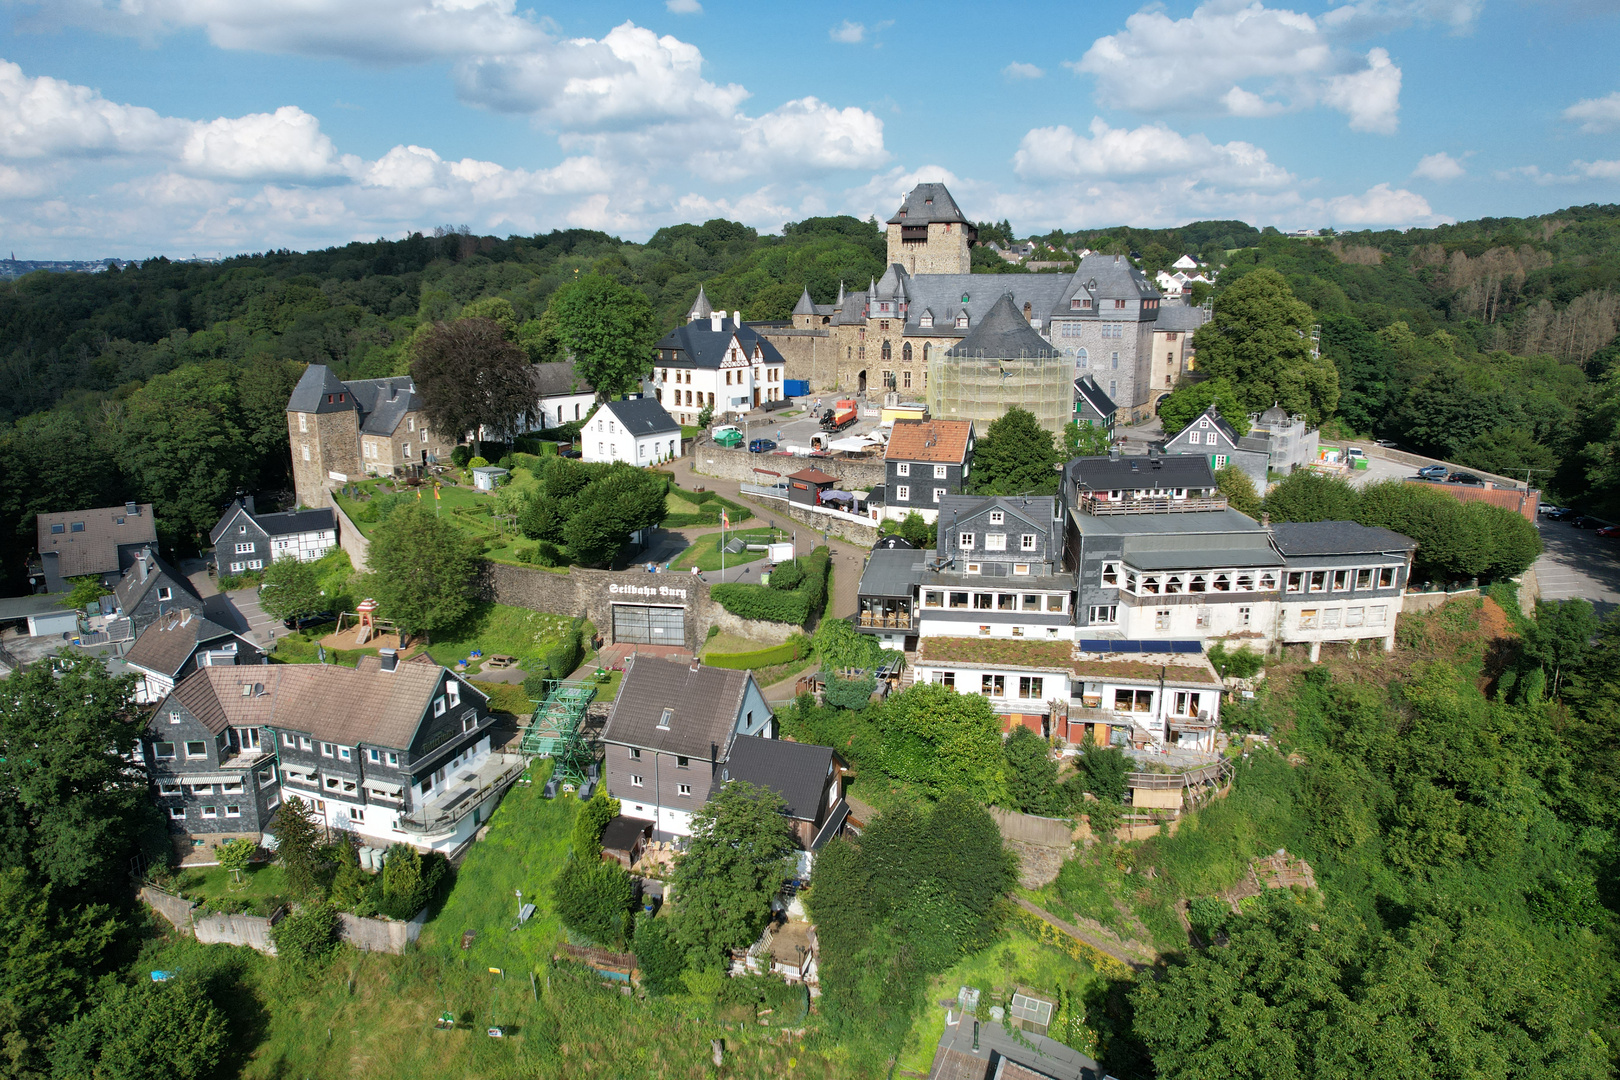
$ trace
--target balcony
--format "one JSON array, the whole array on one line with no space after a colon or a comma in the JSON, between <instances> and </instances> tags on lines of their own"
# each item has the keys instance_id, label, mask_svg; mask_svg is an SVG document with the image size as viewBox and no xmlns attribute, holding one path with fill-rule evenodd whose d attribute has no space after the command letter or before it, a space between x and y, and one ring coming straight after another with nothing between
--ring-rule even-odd
<instances>
[{"instance_id":1,"label":"balcony","mask_svg":"<svg viewBox=\"0 0 1620 1080\"><path fill-rule=\"evenodd\" d=\"M858 617L858 626L865 628L911 630L914 623L910 612L882 612L862 611Z\"/></svg>"},{"instance_id":2,"label":"balcony","mask_svg":"<svg viewBox=\"0 0 1620 1080\"><path fill-rule=\"evenodd\" d=\"M1142 498L1108 499L1092 494L1081 494L1077 503L1082 512L1095 516L1148 513L1204 512L1224 510L1229 506L1225 496L1175 498L1170 496Z\"/></svg>"},{"instance_id":3,"label":"balcony","mask_svg":"<svg viewBox=\"0 0 1620 1080\"><path fill-rule=\"evenodd\" d=\"M448 779L441 792L421 808L399 817L398 826L405 832L420 835L441 835L453 832L459 822L480 806L489 796L503 791L517 780L527 766L527 759L520 755L493 753L477 766L460 769Z\"/></svg>"}]
</instances>

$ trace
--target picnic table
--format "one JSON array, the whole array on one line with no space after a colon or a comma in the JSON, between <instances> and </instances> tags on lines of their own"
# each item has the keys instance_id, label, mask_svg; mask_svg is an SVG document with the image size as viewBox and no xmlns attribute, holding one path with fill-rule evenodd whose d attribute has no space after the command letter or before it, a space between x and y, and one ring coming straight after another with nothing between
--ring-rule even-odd
<instances>
[{"instance_id":1,"label":"picnic table","mask_svg":"<svg viewBox=\"0 0 1620 1080\"><path fill-rule=\"evenodd\" d=\"M485 668L502 669L512 667L517 661L515 657L502 654L492 654L484 663Z\"/></svg>"}]
</instances>

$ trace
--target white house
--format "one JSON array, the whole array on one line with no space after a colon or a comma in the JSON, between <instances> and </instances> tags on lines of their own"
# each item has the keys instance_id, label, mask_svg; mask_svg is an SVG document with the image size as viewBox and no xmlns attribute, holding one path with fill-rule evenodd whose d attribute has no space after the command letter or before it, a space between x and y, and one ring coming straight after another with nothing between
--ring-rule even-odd
<instances>
[{"instance_id":1,"label":"white house","mask_svg":"<svg viewBox=\"0 0 1620 1080\"><path fill-rule=\"evenodd\" d=\"M525 416L521 423L524 431L542 430L585 419L589 415L595 400L594 387L576 374L573 363L564 361L530 365L529 371L536 397L536 405L533 413Z\"/></svg>"},{"instance_id":2,"label":"white house","mask_svg":"<svg viewBox=\"0 0 1620 1080\"><path fill-rule=\"evenodd\" d=\"M744 413L767 402L784 399L785 360L774 345L741 321L738 311L728 319L723 312L712 312L701 290L687 322L658 341L653 384L656 397L682 424L696 425L699 412L709 406L714 417Z\"/></svg>"},{"instance_id":3,"label":"white house","mask_svg":"<svg viewBox=\"0 0 1620 1080\"><path fill-rule=\"evenodd\" d=\"M681 427L657 401L643 398L634 400L606 402L594 415L581 434L583 460L590 462L626 462L641 466L656 465L679 458L681 454Z\"/></svg>"},{"instance_id":4,"label":"white house","mask_svg":"<svg viewBox=\"0 0 1620 1080\"><path fill-rule=\"evenodd\" d=\"M253 496L247 496L232 503L211 533L220 572L235 574L264 568L277 559L291 556L305 562L319 560L338 545L336 520L331 508L263 514L256 513Z\"/></svg>"}]
</instances>

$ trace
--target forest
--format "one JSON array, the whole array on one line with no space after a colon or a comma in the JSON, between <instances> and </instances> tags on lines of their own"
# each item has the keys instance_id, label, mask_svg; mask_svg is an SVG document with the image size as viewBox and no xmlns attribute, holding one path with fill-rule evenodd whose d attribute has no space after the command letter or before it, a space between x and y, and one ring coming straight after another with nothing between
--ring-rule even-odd
<instances>
[{"instance_id":1,"label":"forest","mask_svg":"<svg viewBox=\"0 0 1620 1080\"><path fill-rule=\"evenodd\" d=\"M206 264L154 260L97 274L38 272L0 286L0 563L14 592L36 513L136 499L155 502L165 545L188 549L237 490L285 491L289 467L283 404L303 365L322 362L346 379L408 371L413 343L435 323L488 312L493 300L532 359L553 359L562 346L546 313L561 287L598 278L645 296L654 336L677 324L702 284L714 305L758 320L785 319L804 287L823 303L882 274L886 243L877 222L830 216L790 224L776 237L724 219L666 227L641 245L585 229L502 239L454 228L303 253L273 251ZM1325 433L1394 439L1406 448L1496 473L1527 476L1554 501L1620 517L1620 344L1620 205L1573 207L1533 218L1495 218L1407 232L1358 232L1298 240L1236 222L1201 222L1170 230L1113 229L1050 234L1043 245L1129 253L1150 273L1187 253L1220 267L1214 298L1218 323L1224 295L1256 269L1279 273L1301 333L1315 333L1336 377L1336 392L1317 395ZM975 268L1019 272L985 248L975 248ZM983 234L1011 238L1006 222L982 224Z\"/></svg>"}]
</instances>

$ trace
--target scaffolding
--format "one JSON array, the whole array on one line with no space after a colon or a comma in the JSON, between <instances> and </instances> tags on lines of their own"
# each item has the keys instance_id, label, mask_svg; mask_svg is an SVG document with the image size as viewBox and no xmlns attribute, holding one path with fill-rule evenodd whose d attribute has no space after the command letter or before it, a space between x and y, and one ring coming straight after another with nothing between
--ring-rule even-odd
<instances>
[{"instance_id":1,"label":"scaffolding","mask_svg":"<svg viewBox=\"0 0 1620 1080\"><path fill-rule=\"evenodd\" d=\"M544 700L540 701L522 738L521 751L527 755L552 758L555 763L553 775L576 786L584 783L598 759L597 745L586 733L584 722L587 710L596 694L596 686L588 683L546 679Z\"/></svg>"},{"instance_id":2,"label":"scaffolding","mask_svg":"<svg viewBox=\"0 0 1620 1080\"><path fill-rule=\"evenodd\" d=\"M948 355L943 350L935 352L928 362L927 395L930 414L937 419L964 419L976 421L981 435L989 422L999 418L1013 405L1033 413L1042 428L1057 433L1074 417L1074 361L1061 355L1040 355L998 358L979 355L968 357Z\"/></svg>"}]
</instances>

